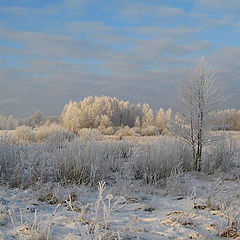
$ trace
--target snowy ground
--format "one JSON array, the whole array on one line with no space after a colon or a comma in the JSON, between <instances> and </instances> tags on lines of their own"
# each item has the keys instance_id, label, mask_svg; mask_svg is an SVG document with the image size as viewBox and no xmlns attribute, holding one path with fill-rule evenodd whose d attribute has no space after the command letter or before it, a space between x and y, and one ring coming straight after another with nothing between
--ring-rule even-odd
<instances>
[{"instance_id":1,"label":"snowy ground","mask_svg":"<svg viewBox=\"0 0 240 240\"><path fill-rule=\"evenodd\" d=\"M130 158L117 158L116 165L112 164L116 169L120 164L119 171L110 171L106 176L107 181L98 184L93 188L73 185L62 186L58 183L42 185L37 181L32 185L21 185L29 188L25 189L17 188L10 188L4 184L0 185L0 240L14 240L18 239L39 240L108 240L121 239L125 240L138 239L144 240L179 239L203 239L207 240L216 239L240 239L240 225L239 221L240 213L240 134L228 133L239 141L233 155L234 164L222 168L226 173L216 170L214 174L176 171L168 177L159 181L157 185L148 185L143 183L144 179L131 177L132 172L128 170L130 161L134 161L140 158L144 159L144 152L135 148L137 154ZM178 151L172 155L165 154L174 149L174 144L170 144L168 137L162 143L158 137L146 137L144 138L131 138L127 139L130 143L147 144L159 143L156 148L152 148L153 151L161 149L152 156L154 161L159 159L164 153L166 161L160 160L158 168L165 170L161 167L177 156ZM39 148L36 154L28 153L29 160L23 156L24 164L31 160L34 164L39 154L46 148ZM63 153L61 148L52 152L46 152L48 160L54 158L59 159ZM129 145L118 142L114 145L109 145L107 141L104 146L116 147L116 151ZM77 150L81 144L73 142L68 144L67 149ZM229 154L223 149L217 156L224 158L223 154ZM15 161L21 161L10 154L8 159ZM29 165L29 172L34 166L37 171L40 165ZM78 154L87 158L90 156L83 151ZM11 153L8 145L4 146L2 153L7 150ZM99 146L92 144L89 149L95 149ZM91 151L94 156L102 151ZM175 164L173 169L180 170ZM17 164L14 173L19 169ZM73 150L72 155L79 152ZM165 150L165 144L170 145ZM141 166L145 161L140 161ZM223 144L218 148L224 148ZM148 162L152 158L146 158Z\"/></svg>"},{"instance_id":2,"label":"snowy ground","mask_svg":"<svg viewBox=\"0 0 240 240\"><path fill-rule=\"evenodd\" d=\"M64 188L59 185L39 187L25 190L17 189L9 189L2 185L0 189L0 239L36 239L40 240L49 239L82 239L86 240L91 239L155 239L220 239L221 235L229 236L225 239L240 239L239 226L230 223L229 221L237 222L240 204L240 179L237 179L237 175L229 174L229 176L221 174L212 176L207 176L203 174L189 173L183 173L176 187L175 196L160 187L152 187L144 186L139 182L124 186L124 184L113 185L109 183L106 184L106 189L100 188L103 193L99 195L98 190L85 187L70 186ZM226 229L228 224L231 229Z\"/></svg>"}]
</instances>

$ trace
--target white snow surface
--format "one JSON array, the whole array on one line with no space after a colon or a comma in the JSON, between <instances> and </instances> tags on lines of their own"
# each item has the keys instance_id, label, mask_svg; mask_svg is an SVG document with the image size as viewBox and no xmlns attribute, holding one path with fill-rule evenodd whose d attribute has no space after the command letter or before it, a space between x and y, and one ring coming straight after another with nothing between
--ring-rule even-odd
<instances>
[{"instance_id":1,"label":"white snow surface","mask_svg":"<svg viewBox=\"0 0 240 240\"><path fill-rule=\"evenodd\" d=\"M60 240L91 239L122 239L127 240L134 239L149 240L172 239L240 239L239 229L233 234L225 238L220 236L224 233L229 219L236 219L240 206L240 181L231 174L221 174L209 175L198 173L184 173L178 186L179 190L170 195L161 185L152 187L145 185L138 181L124 186L123 182L118 184L106 183L106 188L101 196L102 201L98 201L98 189L79 186L69 186L63 187L58 184L32 187L31 189L10 189L5 186L0 186L0 239L6 240L23 239L41 240L48 239Z\"/></svg>"}]
</instances>

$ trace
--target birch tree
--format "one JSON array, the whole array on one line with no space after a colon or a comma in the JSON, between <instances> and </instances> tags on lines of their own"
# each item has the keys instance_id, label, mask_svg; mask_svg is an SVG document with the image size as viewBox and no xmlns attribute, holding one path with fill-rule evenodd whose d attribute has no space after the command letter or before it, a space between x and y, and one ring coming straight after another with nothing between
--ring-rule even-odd
<instances>
[{"instance_id":1,"label":"birch tree","mask_svg":"<svg viewBox=\"0 0 240 240\"><path fill-rule=\"evenodd\" d=\"M214 123L213 119L211 118L212 114L209 114L213 111L216 111L220 101L221 101L221 95L219 90L215 82L215 78L213 73L209 69L206 63L204 58L202 57L200 61L196 67L192 72L190 76L185 85L179 89L179 96L178 100L177 113L178 117L172 122L170 129L172 134L186 142L191 146L193 159L193 168L198 171L201 171L201 166L202 154L204 146L210 141L209 132Z\"/></svg>"},{"instance_id":2,"label":"birch tree","mask_svg":"<svg viewBox=\"0 0 240 240\"><path fill-rule=\"evenodd\" d=\"M156 127L157 127L159 128L162 133L163 131L163 130L165 126L164 127L165 123L165 113L163 109L164 108L160 108L156 116L155 123Z\"/></svg>"}]
</instances>

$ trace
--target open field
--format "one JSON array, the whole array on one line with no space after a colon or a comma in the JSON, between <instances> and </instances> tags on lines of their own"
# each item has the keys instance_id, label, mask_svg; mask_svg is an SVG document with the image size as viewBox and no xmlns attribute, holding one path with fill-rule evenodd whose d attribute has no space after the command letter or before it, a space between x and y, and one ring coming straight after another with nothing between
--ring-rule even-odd
<instances>
[{"instance_id":1,"label":"open field","mask_svg":"<svg viewBox=\"0 0 240 240\"><path fill-rule=\"evenodd\" d=\"M240 40L240 0L44 0L0 0L0 240L229 240L240 239Z\"/></svg>"},{"instance_id":2,"label":"open field","mask_svg":"<svg viewBox=\"0 0 240 240\"><path fill-rule=\"evenodd\" d=\"M1 163L0 212L0 235L3 240L24 239L40 240L49 239L83 240L98 239L140 239L144 240L167 239L240 239L240 228L239 224L240 208L240 164L239 153L240 148L238 132L227 132L225 137L216 146L208 148L203 158L203 171L199 173L191 171L191 157L188 147L173 137L162 136L158 137L125 137L121 140L105 139L96 142L93 138L88 141L77 138L64 140L59 136L48 138L45 142L25 145L13 144L3 138L0 143Z\"/></svg>"}]
</instances>

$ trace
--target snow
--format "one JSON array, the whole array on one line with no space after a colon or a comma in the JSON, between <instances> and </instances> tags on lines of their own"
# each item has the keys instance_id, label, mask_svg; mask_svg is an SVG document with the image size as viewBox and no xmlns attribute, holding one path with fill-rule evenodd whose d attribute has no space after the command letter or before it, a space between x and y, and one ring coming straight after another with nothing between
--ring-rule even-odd
<instances>
[{"instance_id":1,"label":"snow","mask_svg":"<svg viewBox=\"0 0 240 240\"><path fill-rule=\"evenodd\" d=\"M219 239L227 224L228 217L233 219L240 207L240 183L236 178L229 179L223 174L208 175L197 173L184 173L182 177L191 182L192 190L187 196L173 196L167 195L166 190L158 186L152 187L144 185L139 182L132 183L132 191L127 193L119 194L114 185L108 184L100 197L97 189L74 185L65 187L57 184L50 186L36 186L29 189L10 189L2 185L0 189L0 239L8 240L15 239L84 239L137 239L148 240L171 239ZM52 194L53 204L47 196L50 192ZM235 233L235 239L240 239L239 234ZM96 218L96 211L99 212Z\"/></svg>"}]
</instances>

